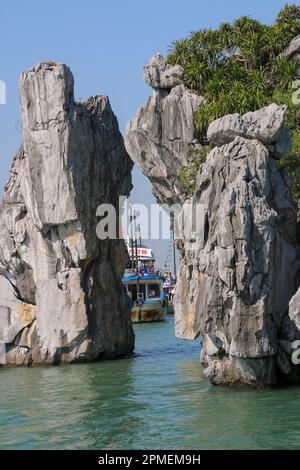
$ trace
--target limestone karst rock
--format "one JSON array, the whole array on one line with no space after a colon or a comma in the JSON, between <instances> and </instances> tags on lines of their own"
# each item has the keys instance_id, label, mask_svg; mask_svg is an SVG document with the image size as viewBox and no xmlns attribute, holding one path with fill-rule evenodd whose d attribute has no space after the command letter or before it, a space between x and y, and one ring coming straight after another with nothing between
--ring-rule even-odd
<instances>
[{"instance_id":1,"label":"limestone karst rock","mask_svg":"<svg viewBox=\"0 0 300 470\"><path fill-rule=\"evenodd\" d=\"M300 35L297 35L291 42L284 52L280 54L280 57L290 60L296 64L296 74L299 78L300 76ZM299 87L296 80L295 87L295 89L298 89Z\"/></svg>"},{"instance_id":2,"label":"limestone karst rock","mask_svg":"<svg viewBox=\"0 0 300 470\"><path fill-rule=\"evenodd\" d=\"M200 145L195 133L193 112L203 103L203 99L180 84L167 92L155 89L147 104L128 125L125 136L125 145L130 156L152 183L154 195L160 203L188 203L199 217L197 244L189 235L178 240L181 262L176 291L175 308L176 333L180 338L193 339L200 334L202 339L201 361L205 368L205 374L215 384L261 386L272 385L282 381L299 382L299 369L291 361L292 342L300 338L297 323L292 321L288 313L289 302L298 287L299 254L296 236L296 209L291 197L290 182L275 159L290 147L290 138L284 123L285 108L275 104L253 113L226 116L211 124L208 135L215 146L198 171L195 194L188 201L180 184L180 173L188 161L188 149ZM173 98L178 89L185 105Z\"/></svg>"},{"instance_id":3,"label":"limestone karst rock","mask_svg":"<svg viewBox=\"0 0 300 470\"><path fill-rule=\"evenodd\" d=\"M299 272L299 257L296 238L296 210L291 198L289 181L265 145L260 140L237 137L230 143L213 149L208 155L197 176L196 191L193 202L206 208L206 216L200 227L206 226L204 243L191 251L183 244L183 260L179 277L177 304L177 331L180 337L194 338L200 333L202 340L201 361L205 368L205 372L212 382L218 384L272 385L281 380L299 380L299 374L281 347L282 340L292 342L299 338L299 330L292 331L289 326L288 309L289 302L297 287L297 276ZM282 367L282 355L289 367Z\"/></svg>"},{"instance_id":4,"label":"limestone karst rock","mask_svg":"<svg viewBox=\"0 0 300 470\"><path fill-rule=\"evenodd\" d=\"M258 139L270 149L274 157L279 158L288 154L291 149L292 143L290 135L287 129L284 125L284 119L286 110L284 106L279 106L273 103L269 106L263 108L257 111L247 113L242 116L235 114L227 115L214 121L209 125L207 133L208 140L214 145L221 146L226 143L233 141L235 137L239 136L251 139Z\"/></svg>"},{"instance_id":5,"label":"limestone karst rock","mask_svg":"<svg viewBox=\"0 0 300 470\"><path fill-rule=\"evenodd\" d=\"M164 86L158 87L160 80L147 79L147 83L155 88L145 107L141 108L135 117L128 123L125 134L125 143L127 151L133 160L141 169L144 174L149 178L153 185L153 192L159 202L175 203L183 201L183 187L179 177L183 168L189 165L188 151L192 148L199 148L200 144L195 135L194 120L194 113L204 101L202 97L186 88L182 83L166 90ZM145 77L149 76L154 64L156 76L160 77L164 73L166 66L161 56L150 59L150 65L145 66ZM171 77L172 66L168 71Z\"/></svg>"},{"instance_id":6,"label":"limestone karst rock","mask_svg":"<svg viewBox=\"0 0 300 470\"><path fill-rule=\"evenodd\" d=\"M147 84L154 89L164 89L169 90L174 87L183 83L183 68L179 65L172 66L168 64L166 64L162 55L158 53L154 56L144 68L144 78Z\"/></svg>"},{"instance_id":7,"label":"limestone karst rock","mask_svg":"<svg viewBox=\"0 0 300 470\"><path fill-rule=\"evenodd\" d=\"M287 48L283 53L282 56L287 59L291 59L300 65L300 34L293 39Z\"/></svg>"},{"instance_id":8,"label":"limestone karst rock","mask_svg":"<svg viewBox=\"0 0 300 470\"><path fill-rule=\"evenodd\" d=\"M21 111L23 124L23 144L12 165L11 177L5 189L0 215L0 339L2 343L2 362L11 364L52 363L93 360L102 357L115 357L125 355L133 350L134 336L129 315L129 306L120 281L125 266L127 253L123 240L98 240L96 233L97 218L96 209L102 203L113 203L117 208L119 195L128 195L131 189L131 174L132 164L126 152L116 119L106 96L95 96L83 102L75 102L73 94L73 75L67 66L61 63L43 62L20 76Z\"/></svg>"}]
</instances>

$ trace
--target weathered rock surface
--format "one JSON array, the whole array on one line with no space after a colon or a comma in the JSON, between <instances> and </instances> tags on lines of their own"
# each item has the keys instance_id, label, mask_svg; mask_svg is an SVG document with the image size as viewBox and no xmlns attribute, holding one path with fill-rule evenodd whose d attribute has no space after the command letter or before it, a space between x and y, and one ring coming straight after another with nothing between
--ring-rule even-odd
<instances>
[{"instance_id":1,"label":"weathered rock surface","mask_svg":"<svg viewBox=\"0 0 300 470\"><path fill-rule=\"evenodd\" d=\"M300 34L293 39L283 54L283 57L287 59L291 59L300 65Z\"/></svg>"},{"instance_id":2,"label":"weathered rock surface","mask_svg":"<svg viewBox=\"0 0 300 470\"><path fill-rule=\"evenodd\" d=\"M250 139L258 139L263 143L271 150L274 157L280 158L288 154L292 145L291 138L288 131L284 125L285 107L274 104L273 104L254 112L249 112L241 116L238 113L225 116L212 122L208 129L207 136L210 142L215 145L220 146L233 141L238 136Z\"/></svg>"},{"instance_id":3,"label":"weathered rock surface","mask_svg":"<svg viewBox=\"0 0 300 470\"><path fill-rule=\"evenodd\" d=\"M179 65L172 66L165 63L164 58L159 53L154 56L144 68L144 78L147 84L151 87L155 89L170 89L174 87L183 83L183 68Z\"/></svg>"},{"instance_id":4,"label":"weathered rock surface","mask_svg":"<svg viewBox=\"0 0 300 470\"><path fill-rule=\"evenodd\" d=\"M180 175L183 168L189 166L189 151L201 146L195 135L194 118L194 113L204 102L204 98L181 85L175 86L169 90L162 89L161 80L152 78L154 75L158 77L165 73L166 66L161 56L155 56L145 68L145 74L148 82L155 89L146 106L140 109L135 117L128 123L125 134L125 146L130 156L152 183L154 195L159 202L165 202L170 204L184 201L184 190L180 179Z\"/></svg>"},{"instance_id":5,"label":"weathered rock surface","mask_svg":"<svg viewBox=\"0 0 300 470\"><path fill-rule=\"evenodd\" d=\"M290 301L289 306L289 318L293 324L294 324L296 329L300 331L300 287Z\"/></svg>"},{"instance_id":6,"label":"weathered rock surface","mask_svg":"<svg viewBox=\"0 0 300 470\"><path fill-rule=\"evenodd\" d=\"M206 214L199 226L205 232L204 243L196 245L190 250L186 240L182 242L183 260L179 277L176 305L176 330L180 337L193 338L200 334L202 339L201 361L205 368L205 373L214 384L245 384L257 386L271 385L281 380L299 380L299 373L281 347L281 341L294 341L300 336L297 328L292 331L288 315L289 302L297 287L297 275L299 271L299 256L296 239L296 209L291 199L289 181L264 144L260 140L237 137L230 143L213 149L200 169L197 179L197 189L193 202L206 208ZM282 366L282 355L290 367Z\"/></svg>"},{"instance_id":7,"label":"weathered rock surface","mask_svg":"<svg viewBox=\"0 0 300 470\"><path fill-rule=\"evenodd\" d=\"M205 100L180 85L167 93L163 90L155 90L147 104L127 126L125 142L128 153L152 183L155 196L160 203L185 203L183 210L189 202L198 214L197 233L178 240L181 257L181 267L178 276L175 304L176 334L181 338L192 339L200 335L202 340L201 361L205 368L205 373L214 384L262 386L272 385L282 381L299 382L299 369L291 360L292 342L299 338L299 329L292 314L288 314L290 300L298 288L299 252L296 237L296 210L291 197L290 182L275 159L287 152L290 145L290 137L284 125L285 108L274 104L261 110L241 116L237 114L224 117L211 124L207 137L215 146L201 166L196 181L196 192L188 202L180 184L180 171L188 164L187 149L199 145L194 128L194 112ZM185 227L191 223L191 214L187 211L182 219ZM172 97L180 89L184 107Z\"/></svg>"},{"instance_id":8,"label":"weathered rock surface","mask_svg":"<svg viewBox=\"0 0 300 470\"><path fill-rule=\"evenodd\" d=\"M123 241L111 240L100 241L96 234L96 209L102 203L109 202L118 206L118 195L128 195L131 188L131 162L126 152L116 119L111 109L108 98L104 96L93 97L84 102L75 103L73 93L73 75L67 66L60 63L44 62L20 76L21 109L23 124L23 144L13 163L10 179L6 187L0 214L0 340L5 343L5 362L13 364L52 363L93 360L102 357L116 357L132 352L134 339L126 298L120 280L126 261L126 249Z\"/></svg>"}]
</instances>

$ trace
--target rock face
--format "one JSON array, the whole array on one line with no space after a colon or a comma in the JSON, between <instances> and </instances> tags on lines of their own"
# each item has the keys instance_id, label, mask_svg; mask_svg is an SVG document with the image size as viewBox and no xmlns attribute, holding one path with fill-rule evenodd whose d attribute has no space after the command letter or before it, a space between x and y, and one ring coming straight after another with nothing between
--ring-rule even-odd
<instances>
[{"instance_id":1,"label":"rock face","mask_svg":"<svg viewBox=\"0 0 300 470\"><path fill-rule=\"evenodd\" d=\"M283 57L287 59L291 59L300 65L300 34L293 39L283 54Z\"/></svg>"},{"instance_id":2,"label":"rock face","mask_svg":"<svg viewBox=\"0 0 300 470\"><path fill-rule=\"evenodd\" d=\"M290 135L284 125L285 107L273 104L254 112L249 112L241 116L238 114L227 115L211 123L208 129L207 136L210 142L217 146L221 146L232 141L235 137L240 136L249 139L256 139L260 141L270 149L274 157L279 158L288 154L291 149L292 143Z\"/></svg>"},{"instance_id":3,"label":"rock face","mask_svg":"<svg viewBox=\"0 0 300 470\"><path fill-rule=\"evenodd\" d=\"M118 195L128 195L131 189L131 163L126 152L116 119L111 109L108 98L104 96L93 97L84 102L75 103L73 93L73 75L67 66L60 63L44 62L20 76L21 109L23 124L23 144L13 163L10 179L6 187L0 214L0 339L5 345L4 362L11 364L52 363L93 360L102 357L115 357L125 355L133 350L134 338L126 298L120 280L125 266L127 253L122 240L99 240L96 234L96 209L102 203L118 204Z\"/></svg>"},{"instance_id":4,"label":"rock face","mask_svg":"<svg viewBox=\"0 0 300 470\"><path fill-rule=\"evenodd\" d=\"M215 146L199 169L194 196L187 201L180 185L180 171L188 164L187 149L200 144L195 137L193 113L203 102L202 98L179 85L167 92L155 89L147 104L127 126L125 144L131 157L152 183L155 196L160 203L184 203L182 211L185 226L189 224L192 217L186 206L193 208L197 221L197 237L186 235L178 241L181 257L181 266L178 278L175 303L176 333L180 338L193 339L200 334L202 341L201 361L205 368L205 374L215 384L261 386L272 385L282 381L299 382L299 368L291 362L293 341L300 339L296 313L288 313L289 302L298 287L299 255L296 237L296 209L291 199L290 182L275 159L290 148L290 137L284 125L285 108L275 104L253 113L226 116L212 123L208 133L209 140ZM181 101L174 99L180 89Z\"/></svg>"},{"instance_id":5,"label":"rock face","mask_svg":"<svg viewBox=\"0 0 300 470\"><path fill-rule=\"evenodd\" d=\"M144 78L147 84L154 89L164 89L169 90L174 87L178 85L182 84L183 68L179 65L172 66L165 63L164 58L159 53L152 57L149 63L144 68Z\"/></svg>"},{"instance_id":6,"label":"rock face","mask_svg":"<svg viewBox=\"0 0 300 470\"><path fill-rule=\"evenodd\" d=\"M183 260L180 271L176 309L176 326L179 337L193 338L200 334L202 339L201 361L205 368L205 373L214 384L245 384L257 386L271 385L283 380L299 380L298 372L292 364L291 359L281 347L281 343L287 341L291 344L299 337L299 330L291 328L288 312L289 301L297 288L297 275L299 271L299 260L296 238L296 210L291 198L289 181L266 146L258 139L235 137L230 143L214 148L208 155L197 176L196 191L193 202L206 208L205 216L199 226L205 233L204 242L191 250L186 248L186 242L182 246Z\"/></svg>"},{"instance_id":7,"label":"rock face","mask_svg":"<svg viewBox=\"0 0 300 470\"><path fill-rule=\"evenodd\" d=\"M153 185L153 191L157 201L172 204L184 201L182 182L180 182L180 174L183 168L189 166L189 149L201 147L195 135L194 120L194 114L204 101L203 97L185 88L183 84L177 84L179 75L176 67L167 66L160 55L152 57L149 65L145 66L145 75L147 83L155 89L148 102L127 125L125 136L126 149L133 160L149 178ZM168 71L168 87L166 87L165 79L160 78ZM172 89L170 83L174 83Z\"/></svg>"}]
</instances>

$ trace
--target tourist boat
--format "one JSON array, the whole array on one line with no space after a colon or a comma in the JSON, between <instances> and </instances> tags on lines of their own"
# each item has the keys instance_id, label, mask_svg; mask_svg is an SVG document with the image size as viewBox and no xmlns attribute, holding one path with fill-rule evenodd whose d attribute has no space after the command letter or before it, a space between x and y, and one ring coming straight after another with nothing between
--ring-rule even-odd
<instances>
[{"instance_id":1,"label":"tourist boat","mask_svg":"<svg viewBox=\"0 0 300 470\"><path fill-rule=\"evenodd\" d=\"M122 277L122 282L126 289L128 297L131 301L131 318L133 323L155 322L164 320L167 313L167 304L164 297L163 288L164 278L158 275L152 275L142 270L137 274L131 270L126 270L123 279Z\"/></svg>"},{"instance_id":2,"label":"tourist boat","mask_svg":"<svg viewBox=\"0 0 300 470\"><path fill-rule=\"evenodd\" d=\"M130 206L131 234L126 236L125 241L127 248L129 258L122 282L126 290L131 303L131 318L134 323L155 322L164 320L167 313L167 303L164 296L163 287L164 279L159 270L155 269L155 257L151 249L142 243L140 226L136 224L136 214L132 211Z\"/></svg>"}]
</instances>

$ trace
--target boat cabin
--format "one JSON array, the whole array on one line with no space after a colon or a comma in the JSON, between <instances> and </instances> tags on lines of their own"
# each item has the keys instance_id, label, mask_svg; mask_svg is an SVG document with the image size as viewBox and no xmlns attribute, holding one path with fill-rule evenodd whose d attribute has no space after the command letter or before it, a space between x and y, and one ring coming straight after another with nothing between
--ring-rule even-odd
<instances>
[{"instance_id":1,"label":"boat cabin","mask_svg":"<svg viewBox=\"0 0 300 470\"><path fill-rule=\"evenodd\" d=\"M163 299L163 279L159 276L136 276L135 275L128 277L123 277L122 282L126 288L128 296L130 297L133 302L140 300L145 302L158 301Z\"/></svg>"}]
</instances>

